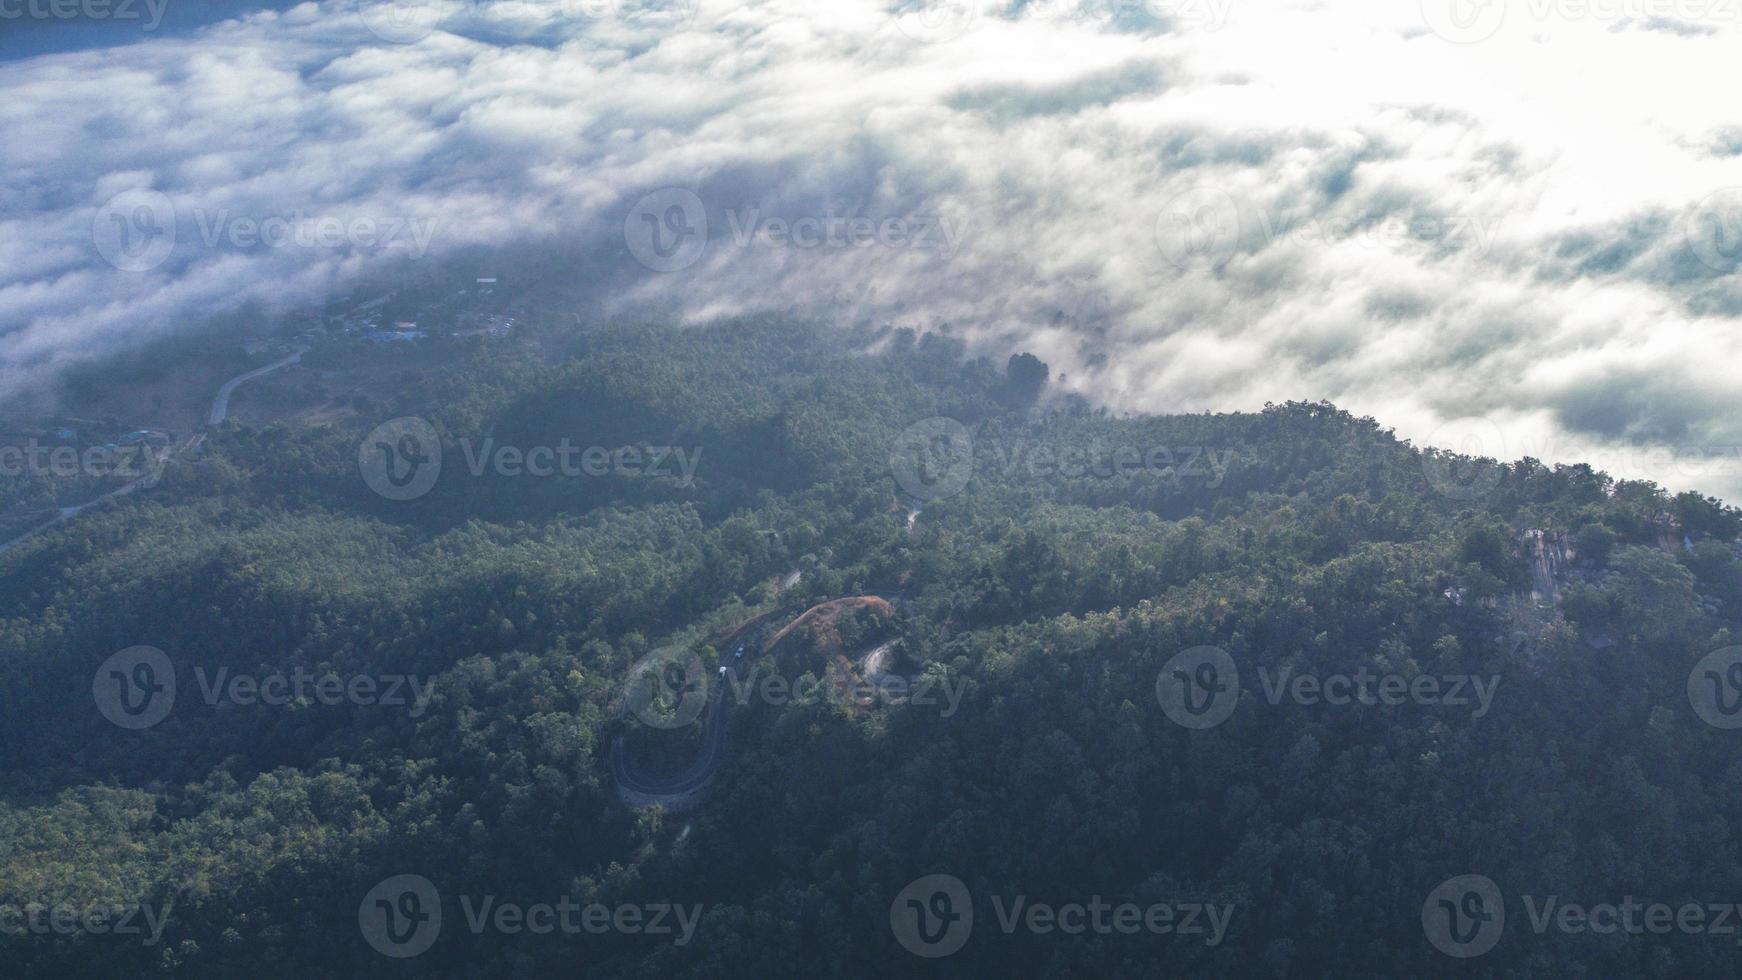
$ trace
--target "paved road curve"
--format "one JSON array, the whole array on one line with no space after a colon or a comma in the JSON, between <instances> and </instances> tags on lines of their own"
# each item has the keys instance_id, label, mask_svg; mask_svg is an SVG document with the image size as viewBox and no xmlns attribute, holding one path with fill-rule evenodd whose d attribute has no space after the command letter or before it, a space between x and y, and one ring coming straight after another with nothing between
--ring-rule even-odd
<instances>
[{"instance_id":1,"label":"paved road curve","mask_svg":"<svg viewBox=\"0 0 1742 980\"><path fill-rule=\"evenodd\" d=\"M629 757L623 735L614 736L611 747L611 764L620 798L631 805L659 805L673 811L688 809L700 802L701 794L713 780L725 760L730 712L741 661L729 656L724 660L725 674L709 678L710 689L702 748L694 761L676 773L661 775L639 769ZM722 650L733 650L764 618L759 616L743 626L717 647Z\"/></svg>"},{"instance_id":2,"label":"paved road curve","mask_svg":"<svg viewBox=\"0 0 1742 980\"><path fill-rule=\"evenodd\" d=\"M657 775L638 769L627 756L624 737L620 735L613 738L611 749L611 762L620 797L626 802L636 805L660 805L672 810L683 809L697 801L698 794L710 784L724 761L728 723L732 698L728 683L713 683L702 748L695 760L680 772L668 775ZM737 676L731 667L722 681L735 681Z\"/></svg>"},{"instance_id":3,"label":"paved road curve","mask_svg":"<svg viewBox=\"0 0 1742 980\"><path fill-rule=\"evenodd\" d=\"M229 380L219 389L208 415L207 425L218 425L227 419L230 398L237 387L245 382L300 361L304 351L299 349L294 353L276 362L245 373Z\"/></svg>"},{"instance_id":4,"label":"paved road curve","mask_svg":"<svg viewBox=\"0 0 1742 980\"><path fill-rule=\"evenodd\" d=\"M693 762L677 773L661 775L639 769L629 757L622 734L612 738L611 764L620 799L633 805L659 805L674 811L688 808L699 802L701 792L710 784L724 761L732 696L732 683L737 681L739 661L729 655L725 659L726 674L707 677L710 689L702 748ZM734 650L764 617L759 616L740 627L717 647L722 650Z\"/></svg>"},{"instance_id":5,"label":"paved road curve","mask_svg":"<svg viewBox=\"0 0 1742 980\"><path fill-rule=\"evenodd\" d=\"M61 508L55 517L0 545L1 555L45 530L70 520L86 509L108 500L130 493L141 486L153 485L176 451L166 449L146 475L79 505ZM227 419L230 398L237 387L245 382L299 361L305 349L300 350L274 363L246 372L227 381L220 389L209 411L207 426L218 424ZM192 449L203 443L206 435L202 432L184 444L183 449Z\"/></svg>"}]
</instances>

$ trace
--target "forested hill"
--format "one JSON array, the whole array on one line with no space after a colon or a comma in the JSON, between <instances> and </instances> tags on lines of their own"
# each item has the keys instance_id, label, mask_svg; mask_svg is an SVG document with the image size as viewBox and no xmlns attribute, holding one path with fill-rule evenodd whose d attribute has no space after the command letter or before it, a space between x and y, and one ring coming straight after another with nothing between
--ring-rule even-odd
<instances>
[{"instance_id":1,"label":"forested hill","mask_svg":"<svg viewBox=\"0 0 1742 980\"><path fill-rule=\"evenodd\" d=\"M0 925L0 975L25 977L604 976L1733 976L1735 936L1536 930L1526 902L1741 902L1742 733L1722 727L1738 691L1698 694L1736 663L1707 657L1742 643L1741 515L1712 500L1572 468L1424 455L1375 422L1323 404L1281 403L1257 413L1115 418L1067 396L1033 357L975 361L946 339L745 319L704 328L614 327L533 352L470 348L359 425L225 423L153 487L89 512L0 556L0 908L140 909L161 920L157 938ZM799 694L755 693L731 707L718 773L680 806L636 806L620 792L611 749L621 735L639 767L672 772L707 748L707 717L663 730L624 710L627 680L652 652L693 652L703 680L775 675ZM1002 919L1015 895L1035 903L1229 908L1221 935L1155 929L1070 933ZM485 895L497 903L701 907L691 935L618 927L535 933L471 919ZM1492 879L1506 898L1505 935L1480 957L1454 958L1424 928L1424 903L1441 883L1466 873ZM439 893L440 931L417 956L388 956L359 923L373 889L395 874L425 877ZM933 874L960 879L976 916L959 952L935 958L891 922L910 883ZM426 490L368 479L373 426L412 417L438 435L441 473ZM405 705L351 691L269 704L225 682L301 675L404 682ZM139 646L163 652L176 695L161 719L104 700L107 684L167 678L112 659ZM880 597L832 622L822 613L780 636L806 610L839 597ZM565 446L575 446L571 470L538 477L525 468ZM1339 681L1362 676L1374 695L1335 701ZM1232 692L1189 688L1209 663Z\"/></svg>"}]
</instances>

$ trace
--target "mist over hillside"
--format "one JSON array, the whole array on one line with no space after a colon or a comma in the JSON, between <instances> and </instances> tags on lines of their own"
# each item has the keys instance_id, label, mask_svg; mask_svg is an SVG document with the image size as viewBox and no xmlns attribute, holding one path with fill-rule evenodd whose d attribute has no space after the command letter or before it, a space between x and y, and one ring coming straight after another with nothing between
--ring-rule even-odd
<instances>
[{"instance_id":1,"label":"mist over hillside","mask_svg":"<svg viewBox=\"0 0 1742 980\"><path fill-rule=\"evenodd\" d=\"M1358 3L1326 8L1263 2L832 4L655 0L614 3L332 1L260 10L201 27L139 25L130 44L0 61L6 91L5 263L0 263L0 394L44 385L68 366L255 305L294 312L411 265L478 248L559 251L613 312L695 320L767 312L955 331L979 354L1032 350L1051 364L1062 385L1116 411L1256 410L1272 400L1331 400L1425 443L1497 457L1596 462L1618 473L1733 498L1742 484L1742 409L1728 367L1738 361L1738 118L1725 100L1653 95L1703 92L1726 73L1738 25L1714 5L1653 17L1574 5L1484 6L1468 25L1428 4ZM58 22L27 21L56 36L83 36ZM184 23L205 8L177 5Z\"/></svg>"},{"instance_id":2,"label":"mist over hillside","mask_svg":"<svg viewBox=\"0 0 1742 980\"><path fill-rule=\"evenodd\" d=\"M1577 967L1598 975L1721 975L1734 947L1702 929L1608 943L1580 930L1530 928L1545 902L1700 907L1737 893L1728 666L1740 661L1742 512L1589 469L1423 454L1374 421L1314 402L1247 413L1117 418L1055 388L1049 364L1027 354L992 363L936 336L746 318L705 327L615 326L585 331L518 309L507 333L382 344L335 335L236 390L234 412L145 487L27 539L0 556L0 733L10 748L0 787L0 909L18 909L0 943L17 976L546 975L585 966L592 975L1354 975L1428 974L1465 955L1501 976ZM1474 894L1510 908L1500 936L1480 921L1434 926L1434 897ZM397 378L362 403L338 389L348 370ZM55 930L54 909L111 927Z\"/></svg>"},{"instance_id":3,"label":"mist over hillside","mask_svg":"<svg viewBox=\"0 0 1742 980\"><path fill-rule=\"evenodd\" d=\"M1742 912L1742 508L1742 121L1733 92L1738 0L743 0L0 0L0 800L0 978L1050 977L1734 977Z\"/></svg>"}]
</instances>

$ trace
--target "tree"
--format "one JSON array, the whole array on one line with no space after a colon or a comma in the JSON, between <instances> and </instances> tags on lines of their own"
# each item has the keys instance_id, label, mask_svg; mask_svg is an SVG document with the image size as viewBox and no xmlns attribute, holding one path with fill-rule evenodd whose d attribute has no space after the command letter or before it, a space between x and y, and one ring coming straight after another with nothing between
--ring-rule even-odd
<instances>
[{"instance_id":1,"label":"tree","mask_svg":"<svg viewBox=\"0 0 1742 980\"><path fill-rule=\"evenodd\" d=\"M1006 367L1006 390L1009 403L1020 406L1029 405L1037 401L1049 379L1050 369L1046 364L1030 353L1022 352L1011 356Z\"/></svg>"}]
</instances>

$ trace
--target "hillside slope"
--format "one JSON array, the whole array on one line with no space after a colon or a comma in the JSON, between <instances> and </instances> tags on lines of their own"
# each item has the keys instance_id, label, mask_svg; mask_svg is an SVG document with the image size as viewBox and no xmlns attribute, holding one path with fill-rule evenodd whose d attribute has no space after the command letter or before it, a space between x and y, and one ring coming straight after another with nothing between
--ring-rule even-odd
<instances>
[{"instance_id":1,"label":"hillside slope","mask_svg":"<svg viewBox=\"0 0 1742 980\"><path fill-rule=\"evenodd\" d=\"M1247 414L1112 418L1036 383L1035 365L967 360L949 341L902 332L840 340L787 322L736 321L699 330L621 327L585 337L561 358L472 357L392 408L439 433L442 476L416 499L389 500L358 473L365 428L225 426L151 493L84 516L0 560L0 909L142 907L161 919L160 940L21 927L0 933L0 962L15 976L515 976L581 969L589 976L1401 976L1462 970L1424 934L1423 903L1444 880L1471 873L1496 881L1509 903L1504 939L1470 966L1490 976L1730 976L1735 943L1707 933L1605 935L1531 927L1528 901L1711 903L1742 899L1737 741L1689 693L1730 675L1707 655L1742 643L1741 515L1710 500L1528 460L1509 465L1423 453L1331 405L1290 403ZM718 682L737 651L714 644L756 618L769 637L815 605L846 596L880 596L893 613L833 618L828 649L849 659L890 643L888 680L854 698L749 644L724 763L701 805L680 814L625 805L612 783L611 744L621 734L643 765L677 771L699 750L701 718L661 728L624 709L625 679L664 650L695 658L686 686ZM690 936L619 926L537 934L474 918L484 895L496 902L701 907ZM1016 895L1031 904L1231 909L1220 933L1148 928L1070 934L1006 916ZM960 879L977 916L960 952L932 960L891 922L911 882L936 873ZM385 877L427 878L445 916L428 952L388 957L358 922ZM165 677L112 659L139 645L161 651L174 680L173 708L149 723L116 723L100 690ZM556 447L565 439L614 463L546 477L511 472L494 450ZM332 676L376 687L329 698L310 680L286 703L267 703L230 680Z\"/></svg>"}]
</instances>

